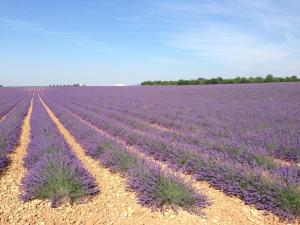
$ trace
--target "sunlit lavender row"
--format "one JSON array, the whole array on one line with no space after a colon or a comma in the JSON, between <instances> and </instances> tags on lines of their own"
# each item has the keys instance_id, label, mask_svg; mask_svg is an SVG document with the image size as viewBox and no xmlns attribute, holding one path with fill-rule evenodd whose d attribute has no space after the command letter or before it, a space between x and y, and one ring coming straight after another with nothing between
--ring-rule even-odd
<instances>
[{"instance_id":1,"label":"sunlit lavender row","mask_svg":"<svg viewBox=\"0 0 300 225\"><path fill-rule=\"evenodd\" d=\"M18 145L22 127L23 121L28 112L29 107L31 99L32 94L26 96L24 92L22 97L17 95L21 94L17 92L13 92L6 95L7 98L10 99L7 103L0 106L0 112L4 112L7 113L2 115L6 116L0 122L0 173L4 171L9 164L10 160L9 154L15 150ZM17 105L18 101L20 104ZM15 108L13 107L18 106ZM23 100L22 99L23 96Z\"/></svg>"},{"instance_id":2,"label":"sunlit lavender row","mask_svg":"<svg viewBox=\"0 0 300 225\"><path fill-rule=\"evenodd\" d=\"M145 154L167 164L171 167L192 175L199 180L204 180L228 194L238 196L243 199L245 203L255 205L257 208L272 212L283 217L296 216L300 214L299 170L300 144L300 85L295 83L285 84L218 85L213 86L163 87L86 88L50 89L44 93L49 99L102 130L112 136L116 137Z\"/></svg>"},{"instance_id":3,"label":"sunlit lavender row","mask_svg":"<svg viewBox=\"0 0 300 225\"><path fill-rule=\"evenodd\" d=\"M26 175L22 180L22 199L26 201L33 199L50 199L52 207L56 207L62 199L68 199L72 204L75 200L96 194L100 191L95 182L95 179L84 167L69 147L55 125L51 120L41 103L38 97L35 97L33 103L33 110L30 125L31 123L31 140L25 157L24 158L24 167L28 170Z\"/></svg>"},{"instance_id":4,"label":"sunlit lavender row","mask_svg":"<svg viewBox=\"0 0 300 225\"><path fill-rule=\"evenodd\" d=\"M2 118L8 113L26 96L26 92L23 90L19 90L11 88L4 88L0 89L0 119Z\"/></svg>"}]
</instances>

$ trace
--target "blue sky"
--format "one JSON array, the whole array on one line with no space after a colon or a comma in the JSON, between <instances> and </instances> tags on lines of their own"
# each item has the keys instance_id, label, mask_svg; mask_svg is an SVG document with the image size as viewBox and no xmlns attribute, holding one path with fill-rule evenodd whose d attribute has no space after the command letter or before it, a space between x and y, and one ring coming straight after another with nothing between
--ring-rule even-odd
<instances>
[{"instance_id":1,"label":"blue sky","mask_svg":"<svg viewBox=\"0 0 300 225\"><path fill-rule=\"evenodd\" d=\"M278 75L300 75L300 0L231 0L226 1L212 0L174 0L170 1L154 0L149 1L135 0L115 0L110 1L90 0L56 0L48 1L28 0L24 1L10 0L0 0L0 84L9 85L44 85L82 82L91 85L111 85L117 83L136 84L146 80L171 80L183 78L212 77L216 76L233 77L239 75L264 75L271 73Z\"/></svg>"}]
</instances>

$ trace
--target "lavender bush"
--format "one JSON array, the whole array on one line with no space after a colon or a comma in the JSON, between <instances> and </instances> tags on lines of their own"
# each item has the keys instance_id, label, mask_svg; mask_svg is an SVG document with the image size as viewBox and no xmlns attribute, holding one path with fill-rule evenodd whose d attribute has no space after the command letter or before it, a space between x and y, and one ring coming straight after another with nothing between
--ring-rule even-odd
<instances>
[{"instance_id":1,"label":"lavender bush","mask_svg":"<svg viewBox=\"0 0 300 225\"><path fill-rule=\"evenodd\" d=\"M42 199L50 199L52 207L56 207L62 199L68 198L72 204L75 200L82 197L94 195L100 191L95 182L95 178L88 172L70 149L55 125L48 115L37 96L34 99L34 107L31 122L31 140L27 154L24 158L24 166L28 169L28 173L21 181L23 191L22 196L22 200L27 201L35 198Z\"/></svg>"}]
</instances>

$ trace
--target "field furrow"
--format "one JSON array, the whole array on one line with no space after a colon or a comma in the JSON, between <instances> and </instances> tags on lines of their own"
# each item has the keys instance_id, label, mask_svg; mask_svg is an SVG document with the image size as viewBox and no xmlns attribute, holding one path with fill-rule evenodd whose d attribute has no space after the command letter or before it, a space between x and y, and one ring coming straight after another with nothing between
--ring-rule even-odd
<instances>
[{"instance_id":1,"label":"field furrow","mask_svg":"<svg viewBox=\"0 0 300 225\"><path fill-rule=\"evenodd\" d=\"M0 178L0 198L1 202L0 209L0 224L21 223L25 223L31 217L33 208L31 206L27 212L29 214L23 214L24 207L23 203L20 199L20 194L21 192L20 187L20 183L21 179L25 172L23 165L23 158L26 153L27 147L30 141L30 121L33 107L32 100L31 101L28 112L24 120L22 125L22 129L19 141L19 146L13 152L10 156L11 164L5 172Z\"/></svg>"},{"instance_id":2,"label":"field furrow","mask_svg":"<svg viewBox=\"0 0 300 225\"><path fill-rule=\"evenodd\" d=\"M18 106L18 107L9 114L0 124L0 175L6 169L10 162L10 159L9 154L13 151L14 151L16 147L19 143L19 139L21 134L23 120L27 114L30 103L31 96L27 96Z\"/></svg>"},{"instance_id":3,"label":"field furrow","mask_svg":"<svg viewBox=\"0 0 300 225\"><path fill-rule=\"evenodd\" d=\"M47 199L51 201L51 206L56 207L63 202L70 202L71 204L76 201L81 201L86 198L90 198L99 193L99 188L95 183L94 177L85 169L81 162L71 150L55 125L52 121L38 97L33 98L34 109L32 113L31 126L31 139L26 156L24 158L24 165L27 171L21 182L22 186L22 200L27 201L35 199Z\"/></svg>"},{"instance_id":4,"label":"field furrow","mask_svg":"<svg viewBox=\"0 0 300 225\"><path fill-rule=\"evenodd\" d=\"M197 139L208 144L212 143L233 148L247 149L249 151L256 151L259 146L259 152L293 162L300 161L300 156L298 150L299 146L297 139L299 136L298 128L299 120L297 113L297 93L293 92L294 86L290 84L291 90L287 92L280 92L272 89L272 86L266 86L266 90L262 90L255 86L244 87L240 86L229 91L225 88L216 89L207 87L200 90L192 88L182 88L184 95L179 95L173 87L165 88L160 92L156 93L156 88L145 90L152 97L147 100L141 91L135 91L140 95L132 96L129 90L123 90L124 94L120 96L112 96L104 92L97 92L96 89L89 89L88 95L93 97L87 101L86 96L81 94L74 90L71 95L65 91L63 96L65 100L74 104L102 106L99 114L104 109L119 113L125 116L132 116L152 123L156 123L162 126L174 129L186 135L191 136L190 140ZM216 98L217 94L221 98ZM111 100L114 104L109 104ZM282 87L278 86L281 91ZM177 97L173 98L172 94Z\"/></svg>"},{"instance_id":5,"label":"field furrow","mask_svg":"<svg viewBox=\"0 0 300 225\"><path fill-rule=\"evenodd\" d=\"M299 91L298 84L237 85L194 87L126 87L122 88L104 87L56 87L2 88L0 92L0 224L158 224L228 224L254 224L279 225L300 223L300 193L299 140L300 136Z\"/></svg>"},{"instance_id":6,"label":"field furrow","mask_svg":"<svg viewBox=\"0 0 300 225\"><path fill-rule=\"evenodd\" d=\"M0 123L4 120L15 110L16 110L17 107L25 101L25 98L19 101L14 105L12 107L8 107L10 108L6 110L5 114L2 115L2 118L0 115Z\"/></svg>"},{"instance_id":7,"label":"field furrow","mask_svg":"<svg viewBox=\"0 0 300 225\"><path fill-rule=\"evenodd\" d=\"M154 208L157 207L161 209L167 207L169 203L173 207L177 206L188 209L190 211L192 211L186 203L184 198L177 202L171 199L155 197L151 191L151 185L154 185L152 191L156 193L155 185L159 185L158 181L166 181L174 183L176 185L181 187L183 191L189 192L195 196L195 205L190 207L198 207L200 208L206 205L206 201L204 197L202 197L200 190L198 195L189 187L189 184L185 184L176 176L171 176L167 171L163 172L157 167L145 161L136 154L132 154L124 145L118 145L112 138L108 138L107 135L100 134L96 135L92 128L84 123L79 126L76 119L72 120L62 116L55 106L51 105L51 106L59 116L59 119L62 119L64 124L84 147L89 148L86 152L91 157L100 161L100 163L108 167L113 172L117 172L121 175L127 177L127 183L130 189L136 191L139 198L139 202L143 205L149 206ZM141 182L140 186L136 186L135 182ZM87 138L91 138L89 142L85 142ZM135 180L138 177L144 178L140 180ZM142 173L142 171L147 171L147 173ZM94 148L94 152L90 149ZM77 121L82 122L84 121Z\"/></svg>"},{"instance_id":8,"label":"field furrow","mask_svg":"<svg viewBox=\"0 0 300 225\"><path fill-rule=\"evenodd\" d=\"M291 192L297 196L297 184L299 181L298 172L299 168L295 167L291 168L286 167L285 170L290 170L290 173L283 174L275 169L273 173L269 174L263 173L261 169L249 168L244 165L235 164L234 162L223 158L212 159L209 155L205 155L203 151L201 154L188 148L184 149L177 146L172 143L162 141L149 135L144 135L131 130L128 126L118 123L116 123L111 120L108 121L100 115L88 111L79 107L74 107L69 104L63 104L73 112L92 123L103 130L107 131L111 135L123 139L127 144L136 146L146 154L155 158L156 160L165 161L174 169L193 174L197 180L204 180L208 182L213 186L225 192L226 194L239 196L248 204L256 205L257 209L262 209L273 212L281 216L287 216L290 214L298 214L297 207L293 202L289 203L281 198L281 193L287 193L282 198L286 199Z\"/></svg>"},{"instance_id":9,"label":"field furrow","mask_svg":"<svg viewBox=\"0 0 300 225\"><path fill-rule=\"evenodd\" d=\"M224 195L221 191L217 190L207 183L205 182L200 182L196 180L190 175L185 174L170 167L165 163L157 160L152 157L146 155L139 149L133 146L128 146L126 142L122 139L111 136L110 134L87 121L81 117L66 109L63 111L56 106L53 106L61 119L65 122L67 117L70 121L69 124L75 124L75 121L78 120L82 123L81 127L85 124L102 135L115 140L119 144L125 146L128 151L133 153L146 160L156 165L162 169L182 178L185 182L190 184L190 185L201 193L203 193L213 202L210 206L204 209L206 221L210 224L214 224L216 222L223 222L220 224L255 224L253 223L262 224L281 224L278 217L270 214L265 216L264 213L258 210L253 207L245 205L241 200L237 198ZM73 120L70 119L73 117Z\"/></svg>"},{"instance_id":10,"label":"field furrow","mask_svg":"<svg viewBox=\"0 0 300 225\"><path fill-rule=\"evenodd\" d=\"M139 204L135 194L127 190L126 181L117 174L113 174L99 164L94 160L84 154L84 150L81 146L59 120L47 105L42 101L44 106L52 119L64 137L78 157L83 163L89 172L96 178L96 182L101 188L101 194L93 198L92 203L93 207L97 208L96 212L90 212L89 218L89 222L94 223L97 221L101 223L108 223L110 222L120 224L130 224L137 220L142 221L148 224L172 224L175 219L177 224L184 224L188 221L195 224L200 220L199 216L187 212L183 210L179 211L175 218L174 212L169 211L162 215L158 212L154 212L149 208L143 207ZM81 207L89 209L89 201ZM95 216L101 214L107 214L104 218L97 216ZM102 207L106 204L109 207Z\"/></svg>"}]
</instances>

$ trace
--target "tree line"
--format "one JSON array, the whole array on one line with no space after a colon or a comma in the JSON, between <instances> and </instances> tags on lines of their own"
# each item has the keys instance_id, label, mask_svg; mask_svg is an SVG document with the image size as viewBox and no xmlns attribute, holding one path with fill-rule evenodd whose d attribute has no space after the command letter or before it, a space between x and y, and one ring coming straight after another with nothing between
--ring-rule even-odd
<instances>
[{"instance_id":1,"label":"tree line","mask_svg":"<svg viewBox=\"0 0 300 225\"><path fill-rule=\"evenodd\" d=\"M244 77L228 78L224 78L220 77L208 79L202 78L186 80L182 79L174 81L145 81L140 84L142 85L194 85L215 84L229 84L250 83L261 83L282 82L300 82L300 78L296 76L278 77L276 77L271 74L270 74L265 77L248 77L250 78Z\"/></svg>"}]
</instances>

